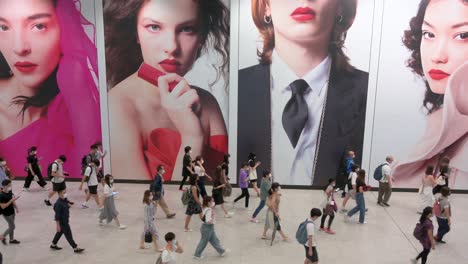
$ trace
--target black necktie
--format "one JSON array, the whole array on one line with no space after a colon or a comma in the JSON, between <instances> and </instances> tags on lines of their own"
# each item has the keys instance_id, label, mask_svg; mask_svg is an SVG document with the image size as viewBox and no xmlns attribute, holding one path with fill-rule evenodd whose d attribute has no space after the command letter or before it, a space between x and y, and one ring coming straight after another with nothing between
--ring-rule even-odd
<instances>
[{"instance_id":1,"label":"black necktie","mask_svg":"<svg viewBox=\"0 0 468 264\"><path fill-rule=\"evenodd\" d=\"M284 109L282 117L282 123L285 130L293 147L295 148L297 144L302 131L303 130L308 119L308 106L306 101L303 96L305 92L309 86L302 78L291 83L289 86L292 90L292 94L291 98L287 103Z\"/></svg>"}]
</instances>

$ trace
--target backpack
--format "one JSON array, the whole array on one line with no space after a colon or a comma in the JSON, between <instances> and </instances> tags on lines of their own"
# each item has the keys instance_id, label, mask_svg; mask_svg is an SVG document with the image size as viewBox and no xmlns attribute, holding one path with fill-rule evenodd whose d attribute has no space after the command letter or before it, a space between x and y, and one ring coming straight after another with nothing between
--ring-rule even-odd
<instances>
[{"instance_id":1,"label":"backpack","mask_svg":"<svg viewBox=\"0 0 468 264\"><path fill-rule=\"evenodd\" d=\"M47 169L47 174L50 180L54 178L52 175L52 170L53 164L56 164L58 169L58 163L54 161L53 163L49 164L48 168Z\"/></svg>"},{"instance_id":2,"label":"backpack","mask_svg":"<svg viewBox=\"0 0 468 264\"><path fill-rule=\"evenodd\" d=\"M373 174L374 179L378 181L382 180L383 176L384 176L383 173L382 169L384 165L388 165L385 163L380 165L375 169L374 174L374 176Z\"/></svg>"},{"instance_id":3,"label":"backpack","mask_svg":"<svg viewBox=\"0 0 468 264\"><path fill-rule=\"evenodd\" d=\"M191 190L188 188L186 188L183 192L181 199L182 203L184 206L188 205L189 202L191 197Z\"/></svg>"},{"instance_id":4,"label":"backpack","mask_svg":"<svg viewBox=\"0 0 468 264\"><path fill-rule=\"evenodd\" d=\"M92 161L92 158L90 154L88 154L84 156L83 157L81 161L81 169L82 167L84 173L84 168L85 170L88 165L89 167L88 158L89 156Z\"/></svg>"},{"instance_id":5,"label":"backpack","mask_svg":"<svg viewBox=\"0 0 468 264\"><path fill-rule=\"evenodd\" d=\"M313 222L307 219L305 221L300 224L296 232L296 240L297 240L299 244L305 245L306 244L308 240L307 225L310 223L314 224L313 223Z\"/></svg>"},{"instance_id":6,"label":"backpack","mask_svg":"<svg viewBox=\"0 0 468 264\"><path fill-rule=\"evenodd\" d=\"M423 224L422 224L418 222L415 227L414 232L413 230L413 235L416 239L420 241L424 239L425 237L425 230Z\"/></svg>"}]
</instances>

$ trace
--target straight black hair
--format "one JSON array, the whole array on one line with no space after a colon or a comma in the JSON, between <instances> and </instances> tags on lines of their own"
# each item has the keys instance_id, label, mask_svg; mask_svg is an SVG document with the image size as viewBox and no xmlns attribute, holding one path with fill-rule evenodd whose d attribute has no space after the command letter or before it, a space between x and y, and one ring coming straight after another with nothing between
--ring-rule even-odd
<instances>
[{"instance_id":1,"label":"straight black hair","mask_svg":"<svg viewBox=\"0 0 468 264\"><path fill-rule=\"evenodd\" d=\"M310 217L312 218L314 217L318 217L322 216L322 212L321 210L317 208L312 208L314 209L311 209L310 213Z\"/></svg>"},{"instance_id":2,"label":"straight black hair","mask_svg":"<svg viewBox=\"0 0 468 264\"><path fill-rule=\"evenodd\" d=\"M422 224L423 224L426 219L427 219L428 215L433 213L433 208L431 207L425 207L423 211L420 218L419 222Z\"/></svg>"}]
</instances>

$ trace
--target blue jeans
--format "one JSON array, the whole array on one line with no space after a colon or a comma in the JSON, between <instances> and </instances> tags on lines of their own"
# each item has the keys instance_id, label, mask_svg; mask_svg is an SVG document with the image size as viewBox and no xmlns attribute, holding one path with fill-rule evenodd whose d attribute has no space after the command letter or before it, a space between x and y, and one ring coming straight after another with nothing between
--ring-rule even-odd
<instances>
[{"instance_id":1,"label":"blue jeans","mask_svg":"<svg viewBox=\"0 0 468 264\"><path fill-rule=\"evenodd\" d=\"M438 231L436 236L437 238L437 240L442 240L445 235L450 231L450 227L448 224L448 219L445 219L437 217L438 227Z\"/></svg>"},{"instance_id":2,"label":"blue jeans","mask_svg":"<svg viewBox=\"0 0 468 264\"><path fill-rule=\"evenodd\" d=\"M261 200L260 203L256 209L252 217L252 218L256 218L257 216L264 207L266 203L264 200Z\"/></svg>"},{"instance_id":3,"label":"blue jeans","mask_svg":"<svg viewBox=\"0 0 468 264\"><path fill-rule=\"evenodd\" d=\"M221 246L220 242L215 232L213 224L209 224L203 223L200 229L201 233L201 238L197 247L194 255L197 257L201 257L201 255L208 243L210 243L220 255L224 253L225 253L225 249Z\"/></svg>"},{"instance_id":4,"label":"blue jeans","mask_svg":"<svg viewBox=\"0 0 468 264\"><path fill-rule=\"evenodd\" d=\"M364 194L360 192L358 193L356 193L356 201L357 205L353 209L349 211L347 215L350 217L351 217L356 213L359 211L360 213L359 217L359 221L360 223L364 223L365 219L365 205Z\"/></svg>"}]
</instances>

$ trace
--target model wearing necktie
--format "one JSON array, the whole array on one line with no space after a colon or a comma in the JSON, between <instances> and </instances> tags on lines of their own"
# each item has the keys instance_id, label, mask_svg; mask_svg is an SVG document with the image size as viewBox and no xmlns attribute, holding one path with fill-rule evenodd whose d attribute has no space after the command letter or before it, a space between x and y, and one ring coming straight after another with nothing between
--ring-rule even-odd
<instances>
[{"instance_id":1,"label":"model wearing necktie","mask_svg":"<svg viewBox=\"0 0 468 264\"><path fill-rule=\"evenodd\" d=\"M306 101L304 97L304 94L309 87L306 81L302 79L298 79L290 84L289 87L291 88L292 94L291 98L287 103L284 109L282 119L283 128L284 128L289 139L294 148L295 148L302 132L308 119L308 106Z\"/></svg>"}]
</instances>

